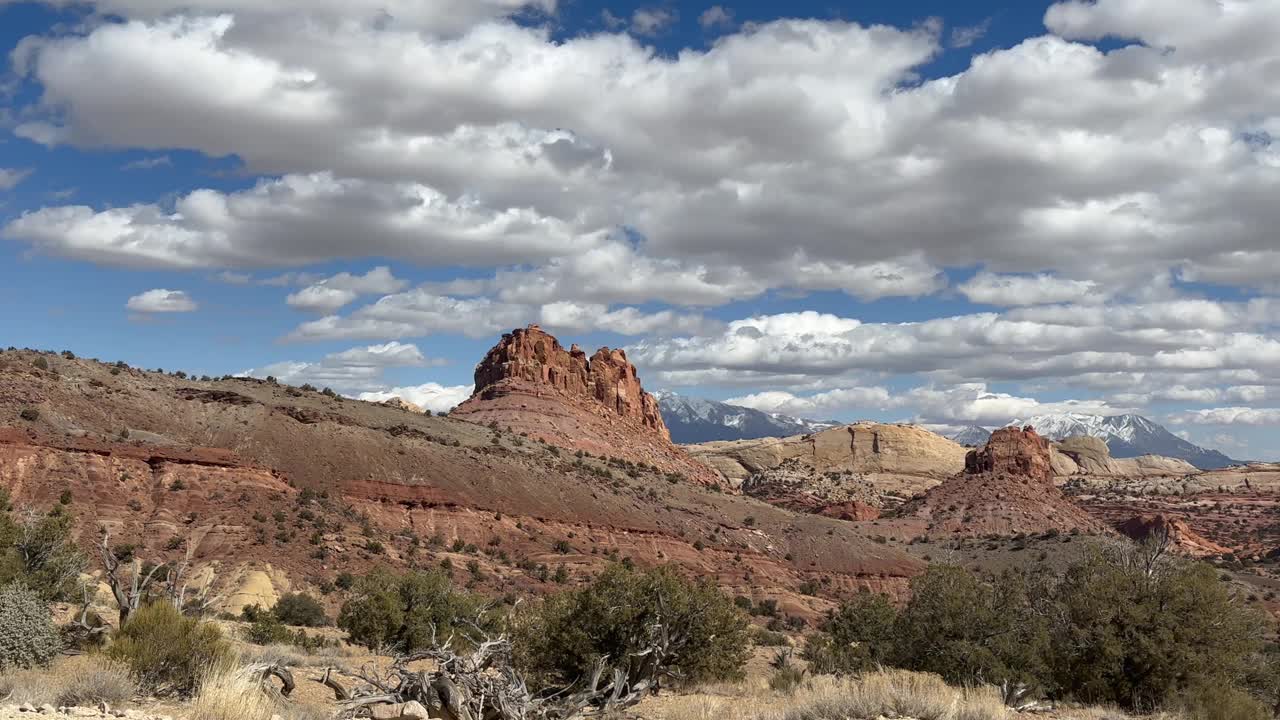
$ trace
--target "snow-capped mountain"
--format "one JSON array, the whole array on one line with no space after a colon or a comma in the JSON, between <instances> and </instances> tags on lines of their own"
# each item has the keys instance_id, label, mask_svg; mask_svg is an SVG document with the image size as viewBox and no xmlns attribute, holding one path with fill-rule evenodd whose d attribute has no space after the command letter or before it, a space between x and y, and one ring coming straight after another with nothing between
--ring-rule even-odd
<instances>
[{"instance_id":1,"label":"snow-capped mountain","mask_svg":"<svg viewBox=\"0 0 1280 720\"><path fill-rule=\"evenodd\" d=\"M990 431L978 426L969 426L950 436L950 439L961 445L970 446L982 446L986 444L991 435Z\"/></svg>"},{"instance_id":2,"label":"snow-capped mountain","mask_svg":"<svg viewBox=\"0 0 1280 720\"><path fill-rule=\"evenodd\" d=\"M1220 452L1200 447L1174 435L1157 423L1145 417L1133 414L1106 416L1072 413L1040 415L1008 423L1017 426L1031 425L1039 434L1054 440L1061 440L1073 436L1086 435L1104 439L1114 458L1125 458L1149 454L1182 459L1202 469L1214 469L1228 466L1237 462Z\"/></svg>"},{"instance_id":3,"label":"snow-capped mountain","mask_svg":"<svg viewBox=\"0 0 1280 720\"><path fill-rule=\"evenodd\" d=\"M723 440L753 439L764 437L784 437L820 431L841 424L833 421L818 421L796 418L777 413L771 413L711 400L683 396L672 392L655 392L660 410L674 442L687 444Z\"/></svg>"}]
</instances>

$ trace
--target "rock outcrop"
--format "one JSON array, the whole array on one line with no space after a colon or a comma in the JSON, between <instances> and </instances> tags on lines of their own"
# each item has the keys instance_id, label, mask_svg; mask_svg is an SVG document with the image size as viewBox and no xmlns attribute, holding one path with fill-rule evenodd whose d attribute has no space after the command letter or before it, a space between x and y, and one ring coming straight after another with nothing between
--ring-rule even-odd
<instances>
[{"instance_id":1,"label":"rock outcrop","mask_svg":"<svg viewBox=\"0 0 1280 720\"><path fill-rule=\"evenodd\" d=\"M475 394L450 412L451 417L511 430L558 446L656 467L702 484L721 484L717 474L672 443L654 397L643 390L636 370L621 349L602 348L589 358L576 344L567 350L558 341L535 324L504 335L475 368Z\"/></svg>"},{"instance_id":2,"label":"rock outcrop","mask_svg":"<svg viewBox=\"0 0 1280 720\"><path fill-rule=\"evenodd\" d=\"M1028 534L1054 530L1106 534L1109 529L1073 503L1054 485L1049 442L1030 428L1006 427L995 432L985 447L967 452L964 471L905 505L898 516L905 522L924 521L923 533L932 536L976 536Z\"/></svg>"},{"instance_id":3,"label":"rock outcrop","mask_svg":"<svg viewBox=\"0 0 1280 720\"><path fill-rule=\"evenodd\" d=\"M1117 524L1116 529L1121 533L1135 540L1143 541L1155 537L1166 536L1174 549L1180 553L1194 557L1201 557L1231 554L1231 550L1208 539L1193 530L1185 520L1160 513L1138 515Z\"/></svg>"},{"instance_id":4,"label":"rock outcrop","mask_svg":"<svg viewBox=\"0 0 1280 720\"><path fill-rule=\"evenodd\" d=\"M622 417L630 419L670 439L655 398L642 389L635 366L628 361L624 350L602 347L590 358L575 344L566 351L556 339L535 324L504 335L477 366L474 374L476 395L483 397L500 394L505 383L515 381L551 388L571 397L592 399Z\"/></svg>"},{"instance_id":5,"label":"rock outcrop","mask_svg":"<svg viewBox=\"0 0 1280 720\"><path fill-rule=\"evenodd\" d=\"M423 408L411 402L406 401L399 397L393 397L379 403L385 406L399 409L420 414L425 412Z\"/></svg>"},{"instance_id":6,"label":"rock outcrop","mask_svg":"<svg viewBox=\"0 0 1280 720\"><path fill-rule=\"evenodd\" d=\"M742 483L754 476L786 465L792 473L807 471L815 480L827 473L851 473L870 484L887 501L909 497L924 491L963 469L966 449L955 442L913 425L864 422L830 429L816 433L783 438L715 442L684 446L692 456L712 466L731 483Z\"/></svg>"},{"instance_id":7,"label":"rock outcrop","mask_svg":"<svg viewBox=\"0 0 1280 720\"><path fill-rule=\"evenodd\" d=\"M1053 475L1050 459L1049 443L1029 426L1020 430L1011 426L994 432L984 448L968 451L965 461L965 473L969 475L992 474L1003 474L1013 476L1022 476L1047 484L1052 483Z\"/></svg>"}]
</instances>

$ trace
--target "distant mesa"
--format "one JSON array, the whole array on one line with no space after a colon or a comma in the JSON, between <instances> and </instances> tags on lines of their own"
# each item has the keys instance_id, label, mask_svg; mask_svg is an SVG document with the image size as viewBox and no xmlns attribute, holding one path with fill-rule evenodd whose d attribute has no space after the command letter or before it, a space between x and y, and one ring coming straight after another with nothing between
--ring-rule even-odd
<instances>
[{"instance_id":1,"label":"distant mesa","mask_svg":"<svg viewBox=\"0 0 1280 720\"><path fill-rule=\"evenodd\" d=\"M889 509L964 469L965 448L948 439L915 425L862 422L791 437L712 442L684 447L690 454L715 468L731 485L740 485L744 492L775 505L808 512L866 517L872 510ZM835 506L852 501L865 505L854 510Z\"/></svg>"},{"instance_id":2,"label":"distant mesa","mask_svg":"<svg viewBox=\"0 0 1280 720\"><path fill-rule=\"evenodd\" d=\"M720 478L708 467L696 461L673 444L655 398L643 389L636 369L622 349L601 348L589 357L575 344L566 350L557 339L534 324L503 335L475 369L475 390L472 396L449 413L452 417L511 430L562 447L651 465L705 484L719 484Z\"/></svg>"}]
</instances>

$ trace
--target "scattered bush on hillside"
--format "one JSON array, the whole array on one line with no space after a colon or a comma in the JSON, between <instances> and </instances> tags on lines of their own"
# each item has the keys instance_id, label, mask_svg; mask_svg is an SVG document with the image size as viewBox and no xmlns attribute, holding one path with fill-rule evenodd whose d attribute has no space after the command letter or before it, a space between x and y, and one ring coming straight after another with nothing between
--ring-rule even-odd
<instances>
[{"instance_id":1,"label":"scattered bush on hillside","mask_svg":"<svg viewBox=\"0 0 1280 720\"><path fill-rule=\"evenodd\" d=\"M826 674L858 673L886 663L894 649L894 636L897 611L884 595L864 592L831 613L822 624L821 632L809 638L802 654L815 672Z\"/></svg>"},{"instance_id":2,"label":"scattered bush on hillside","mask_svg":"<svg viewBox=\"0 0 1280 720\"><path fill-rule=\"evenodd\" d=\"M376 569L355 582L351 599L344 603L339 614L337 625L348 633L350 642L372 649L385 649L406 653L432 647L434 641L442 642L451 636L455 636L454 649L466 649L469 623L475 622L490 628L495 627L493 620L480 617L483 604L479 598L453 588L447 575L440 571L421 571L398 575L383 569Z\"/></svg>"},{"instance_id":3,"label":"scattered bush on hillside","mask_svg":"<svg viewBox=\"0 0 1280 720\"><path fill-rule=\"evenodd\" d=\"M308 652L313 652L334 646L337 642L318 636L312 636L300 629L292 629L270 613L263 611L254 614L254 618L242 634L248 642L262 646L285 645L296 647Z\"/></svg>"},{"instance_id":4,"label":"scattered bush on hillside","mask_svg":"<svg viewBox=\"0 0 1280 720\"><path fill-rule=\"evenodd\" d=\"M72 517L57 505L54 510L44 515L31 510L0 512L0 585L18 581L38 594L46 602L65 599L75 593L79 576L88 562L71 538ZM0 508L10 508L8 493L0 489Z\"/></svg>"},{"instance_id":5,"label":"scattered bush on hillside","mask_svg":"<svg viewBox=\"0 0 1280 720\"><path fill-rule=\"evenodd\" d=\"M113 643L107 651L108 656L127 665L134 677L144 689L157 695L175 695L188 698L198 689L201 679L210 667L230 657L230 648L217 626L183 615L169 603L157 602L146 606L131 615L128 621L115 633Z\"/></svg>"},{"instance_id":6,"label":"scattered bush on hillside","mask_svg":"<svg viewBox=\"0 0 1280 720\"><path fill-rule=\"evenodd\" d=\"M806 645L805 654L815 672L858 673L880 664L935 673L955 684L985 683L1094 704L1111 703L1132 710L1185 707L1197 718L1213 707L1244 708L1229 717L1248 717L1249 691L1274 704L1278 685L1259 639L1267 635L1266 621L1235 598L1208 565L1169 558L1159 542L1138 547L1115 546L1090 548L1060 576L1031 577L1010 571L993 578L981 578L957 566L935 565L912 582L911 600L898 612L885 600L863 595L832 613Z\"/></svg>"},{"instance_id":7,"label":"scattered bush on hillside","mask_svg":"<svg viewBox=\"0 0 1280 720\"><path fill-rule=\"evenodd\" d=\"M536 687L565 686L589 675L598 658L607 656L614 665L633 675L649 658L642 653L654 644L653 632L668 632L667 655L657 677L678 677L689 683L739 678L749 653L748 620L732 600L709 582L692 582L666 566L642 572L619 564L611 566L588 585L547 598L539 607L519 617L515 631L517 663Z\"/></svg>"},{"instance_id":8,"label":"scattered bush on hillside","mask_svg":"<svg viewBox=\"0 0 1280 720\"><path fill-rule=\"evenodd\" d=\"M40 411L35 408L25 408L19 412L19 416L23 421L34 422L40 419Z\"/></svg>"},{"instance_id":9,"label":"scattered bush on hillside","mask_svg":"<svg viewBox=\"0 0 1280 720\"><path fill-rule=\"evenodd\" d=\"M281 622L287 625L310 627L320 627L328 625L329 621L324 608L319 601L308 595L301 593L287 593L281 596L272 610L273 615Z\"/></svg>"},{"instance_id":10,"label":"scattered bush on hillside","mask_svg":"<svg viewBox=\"0 0 1280 720\"><path fill-rule=\"evenodd\" d=\"M62 647L60 635L52 623L49 607L39 594L19 584L8 584L0 588L0 670L23 669L46 665L55 657Z\"/></svg>"}]
</instances>

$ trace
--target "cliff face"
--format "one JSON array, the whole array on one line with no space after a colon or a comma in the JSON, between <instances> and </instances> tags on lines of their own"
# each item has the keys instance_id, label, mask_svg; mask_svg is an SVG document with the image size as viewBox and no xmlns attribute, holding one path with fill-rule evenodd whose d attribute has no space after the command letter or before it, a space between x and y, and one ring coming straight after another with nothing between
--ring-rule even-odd
<instances>
[{"instance_id":1,"label":"cliff face","mask_svg":"<svg viewBox=\"0 0 1280 720\"><path fill-rule=\"evenodd\" d=\"M451 412L451 417L511 430L560 447L652 466L701 484L721 484L718 474L672 443L655 398L643 390L637 371L621 349L602 348L590 357L575 344L566 351L559 341L534 324L504 335L475 368L475 394Z\"/></svg>"},{"instance_id":2,"label":"cliff face","mask_svg":"<svg viewBox=\"0 0 1280 720\"><path fill-rule=\"evenodd\" d=\"M475 368L476 395L491 398L502 394L504 384L519 383L556 390L574 400L590 399L622 417L631 419L670 440L670 435L663 421L655 398L643 390L635 366L628 361L624 349L601 348L590 358L575 344L566 351L556 338L546 333L536 324L504 335Z\"/></svg>"}]
</instances>

